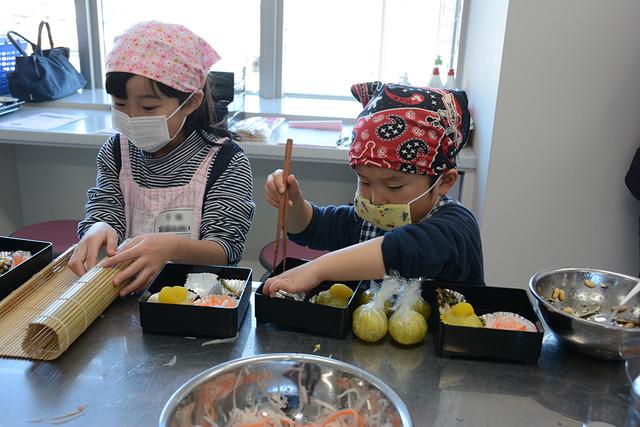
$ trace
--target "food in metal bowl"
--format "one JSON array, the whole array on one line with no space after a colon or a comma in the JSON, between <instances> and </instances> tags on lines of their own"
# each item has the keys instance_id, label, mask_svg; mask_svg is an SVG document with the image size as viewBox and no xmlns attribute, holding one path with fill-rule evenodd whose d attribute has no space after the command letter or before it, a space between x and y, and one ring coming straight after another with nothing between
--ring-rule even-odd
<instances>
[{"instance_id":1,"label":"food in metal bowl","mask_svg":"<svg viewBox=\"0 0 640 427\"><path fill-rule=\"evenodd\" d=\"M318 356L302 354L272 354L239 359L224 363L201 373L183 385L167 402L160 417L160 425L176 427L201 425L218 426L266 425L270 426L335 425L371 426L398 425L411 427L412 423L408 410L397 394L376 377L361 369L340 361Z\"/></svg>"},{"instance_id":2,"label":"food in metal bowl","mask_svg":"<svg viewBox=\"0 0 640 427\"><path fill-rule=\"evenodd\" d=\"M537 301L539 309L548 326L560 340L576 350L589 355L609 359L619 359L621 345L626 340L640 337L640 296L635 297L610 321L608 317L640 279L630 276L607 271L587 268L563 268L542 271L534 275L529 281L529 290Z\"/></svg>"}]
</instances>

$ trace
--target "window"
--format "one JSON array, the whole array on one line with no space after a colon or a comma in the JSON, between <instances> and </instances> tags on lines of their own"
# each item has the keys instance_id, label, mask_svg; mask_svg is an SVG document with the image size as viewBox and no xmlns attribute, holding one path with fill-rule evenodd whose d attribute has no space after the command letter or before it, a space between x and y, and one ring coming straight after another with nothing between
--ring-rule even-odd
<instances>
[{"instance_id":1,"label":"window","mask_svg":"<svg viewBox=\"0 0 640 427\"><path fill-rule=\"evenodd\" d=\"M73 0L52 1L46 0L28 0L26 1L11 1L3 2L0 18L0 34L4 36L9 31L14 31L26 37L32 42L37 43L37 30L41 21L49 21L55 46L64 46L70 48L70 62L79 70L80 66L75 6ZM49 48L49 42L44 29L43 32L43 48ZM32 53L29 48L26 53Z\"/></svg>"},{"instance_id":2,"label":"window","mask_svg":"<svg viewBox=\"0 0 640 427\"><path fill-rule=\"evenodd\" d=\"M376 80L399 82L405 79L416 85L426 85L430 78L435 58L440 55L443 61L443 80L449 67L454 67L457 54L457 25L461 0L327 0L313 2L284 1L283 22L283 93L288 94L301 94L343 96L350 96L349 88L354 83Z\"/></svg>"},{"instance_id":3,"label":"window","mask_svg":"<svg viewBox=\"0 0 640 427\"><path fill-rule=\"evenodd\" d=\"M33 0L7 2L0 16L0 31L16 30L35 41L38 24L42 19L51 22L55 45L70 47L72 62L90 80L93 75L99 88L104 77L104 65L101 60L112 47L114 37L136 22L147 20L157 20L185 25L210 43L223 58L212 69L232 72L245 77L245 86L248 92L258 93L261 80L267 96L311 96L329 98L351 98L349 88L353 83L375 80L398 82L406 80L415 85L426 85L430 78L435 57L440 55L443 61L441 72L444 81L447 67L456 67L460 17L463 0L324 0L320 2L287 0L180 0L178 7L175 0L134 1L128 0L94 0L90 2ZM270 60L260 74L260 54ZM88 22L95 23L102 28L85 28ZM82 34L80 45L77 34Z\"/></svg>"}]
</instances>

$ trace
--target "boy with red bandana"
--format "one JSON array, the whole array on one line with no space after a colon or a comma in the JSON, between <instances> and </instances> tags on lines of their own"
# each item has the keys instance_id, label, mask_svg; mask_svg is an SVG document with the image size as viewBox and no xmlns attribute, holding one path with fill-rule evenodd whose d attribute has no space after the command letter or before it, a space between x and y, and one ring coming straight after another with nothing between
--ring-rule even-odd
<instances>
[{"instance_id":1,"label":"boy with red bandana","mask_svg":"<svg viewBox=\"0 0 640 427\"><path fill-rule=\"evenodd\" d=\"M355 123L349 155L349 164L356 173L358 180L354 205L319 207L304 199L298 182L293 174L288 177L289 212L288 237L295 242L313 248L333 251L315 260L266 280L263 293L273 296L279 290L294 292L308 291L324 281L340 281L378 279L391 271L396 271L403 277L419 277L441 281L480 284L484 283L481 241L478 225L472 213L455 200L446 196L458 178L455 156L468 140L470 119L465 92L372 82L354 85L350 91L364 106ZM265 185L265 197L276 208L284 192L283 171L277 170L269 176Z\"/></svg>"}]
</instances>

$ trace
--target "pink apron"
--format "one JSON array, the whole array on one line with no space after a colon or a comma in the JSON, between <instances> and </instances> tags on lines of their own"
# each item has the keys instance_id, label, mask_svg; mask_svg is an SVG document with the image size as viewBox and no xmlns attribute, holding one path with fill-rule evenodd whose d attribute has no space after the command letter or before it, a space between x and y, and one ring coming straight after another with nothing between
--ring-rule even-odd
<instances>
[{"instance_id":1,"label":"pink apron","mask_svg":"<svg viewBox=\"0 0 640 427\"><path fill-rule=\"evenodd\" d=\"M219 148L213 146L194 174L189 183L181 186L158 188L144 188L138 185L133 178L129 153L128 140L121 136L120 141L122 163L119 178L120 186L124 195L126 223L126 238L136 237L142 234L160 232L168 232L194 239L199 239L203 202L206 188L208 172L212 161Z\"/></svg>"}]
</instances>

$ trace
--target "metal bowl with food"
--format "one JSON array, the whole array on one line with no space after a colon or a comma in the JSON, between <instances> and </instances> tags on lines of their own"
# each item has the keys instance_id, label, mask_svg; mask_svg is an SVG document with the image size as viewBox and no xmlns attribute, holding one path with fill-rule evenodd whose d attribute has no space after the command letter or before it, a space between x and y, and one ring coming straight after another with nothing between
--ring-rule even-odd
<instances>
[{"instance_id":1,"label":"metal bowl with food","mask_svg":"<svg viewBox=\"0 0 640 427\"><path fill-rule=\"evenodd\" d=\"M539 309L547 325L560 340L576 350L587 355L608 359L621 359L621 346L627 340L640 337L640 295L633 298L622 308L613 321L609 321L609 316L627 294L637 283L640 279L630 276L607 271L588 268L562 268L542 271L535 274L529 281L529 290L537 301Z\"/></svg>"},{"instance_id":2,"label":"metal bowl with food","mask_svg":"<svg viewBox=\"0 0 640 427\"><path fill-rule=\"evenodd\" d=\"M396 393L378 378L361 369L341 361L315 355L285 353L264 355L233 360L214 367L199 374L180 387L167 402L161 414L159 425L177 427L201 425L220 426L266 425L270 426L327 425L399 425L411 427L412 423L408 409Z\"/></svg>"}]
</instances>

